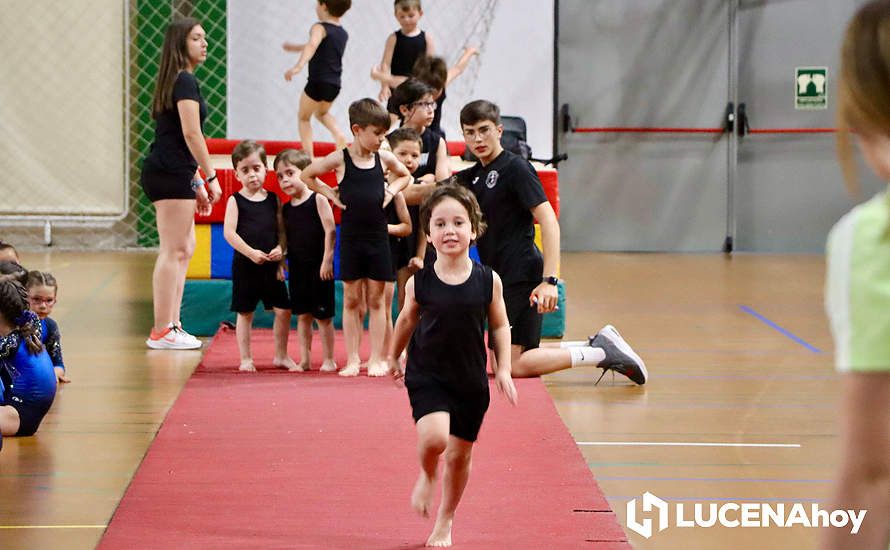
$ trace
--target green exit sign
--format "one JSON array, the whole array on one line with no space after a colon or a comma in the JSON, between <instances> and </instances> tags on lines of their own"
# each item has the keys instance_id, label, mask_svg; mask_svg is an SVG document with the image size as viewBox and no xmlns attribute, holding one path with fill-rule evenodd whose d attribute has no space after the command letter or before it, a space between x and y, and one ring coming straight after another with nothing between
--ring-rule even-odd
<instances>
[{"instance_id":1,"label":"green exit sign","mask_svg":"<svg viewBox=\"0 0 890 550\"><path fill-rule=\"evenodd\" d=\"M800 110L823 110L827 109L828 99L828 67L797 67L795 70L795 109Z\"/></svg>"}]
</instances>

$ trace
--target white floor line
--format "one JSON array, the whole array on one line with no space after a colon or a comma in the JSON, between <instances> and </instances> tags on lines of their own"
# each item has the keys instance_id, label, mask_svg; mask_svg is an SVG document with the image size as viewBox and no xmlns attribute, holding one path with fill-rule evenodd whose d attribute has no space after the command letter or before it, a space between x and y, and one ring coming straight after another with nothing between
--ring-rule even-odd
<instances>
[{"instance_id":1,"label":"white floor line","mask_svg":"<svg viewBox=\"0 0 890 550\"><path fill-rule=\"evenodd\" d=\"M5 529L78 529L105 529L108 525L0 525L0 530Z\"/></svg>"},{"instance_id":2,"label":"white floor line","mask_svg":"<svg viewBox=\"0 0 890 550\"><path fill-rule=\"evenodd\" d=\"M583 446L678 446L721 447L755 447L778 448L800 448L802 444L766 443L740 443L718 442L655 442L633 441L578 441L576 445Z\"/></svg>"}]
</instances>

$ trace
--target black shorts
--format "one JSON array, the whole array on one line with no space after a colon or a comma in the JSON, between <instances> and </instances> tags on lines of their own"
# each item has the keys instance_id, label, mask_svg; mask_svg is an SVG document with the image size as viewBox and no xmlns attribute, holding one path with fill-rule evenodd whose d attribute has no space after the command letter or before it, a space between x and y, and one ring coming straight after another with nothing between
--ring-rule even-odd
<instances>
[{"instance_id":1,"label":"black shorts","mask_svg":"<svg viewBox=\"0 0 890 550\"><path fill-rule=\"evenodd\" d=\"M390 237L390 250L393 273L397 274L399 270L407 266L412 255L409 252L407 240L406 238L396 238Z\"/></svg>"},{"instance_id":2,"label":"black shorts","mask_svg":"<svg viewBox=\"0 0 890 550\"><path fill-rule=\"evenodd\" d=\"M191 182L195 175L195 171L186 169L181 171L171 172L161 170L148 163L144 163L140 178L140 182L144 192L151 202L167 199L182 199L195 200L196 194L191 186Z\"/></svg>"},{"instance_id":3,"label":"black shorts","mask_svg":"<svg viewBox=\"0 0 890 550\"><path fill-rule=\"evenodd\" d=\"M503 294L509 323L511 327L511 345L521 345L525 350L533 349L539 347L540 341L543 315L538 313L537 306L530 305L529 298L538 284L534 282L522 282L503 287ZM489 332L489 348L494 349L494 340Z\"/></svg>"},{"instance_id":4,"label":"black shorts","mask_svg":"<svg viewBox=\"0 0 890 550\"><path fill-rule=\"evenodd\" d=\"M367 278L372 280L389 282L395 280L395 275L393 271L389 243L387 238L378 239L340 239L340 278L345 281L350 281Z\"/></svg>"},{"instance_id":5,"label":"black shorts","mask_svg":"<svg viewBox=\"0 0 890 550\"><path fill-rule=\"evenodd\" d=\"M329 83L312 81L308 81L304 89L304 91L309 98L318 102L333 102L340 92L340 86Z\"/></svg>"},{"instance_id":6,"label":"black shorts","mask_svg":"<svg viewBox=\"0 0 890 550\"><path fill-rule=\"evenodd\" d=\"M36 402L23 401L16 397L7 398L5 404L13 407L18 412L20 420L19 428L15 435L18 436L31 436L36 432L43 419L49 410L53 402L54 396L51 398Z\"/></svg>"},{"instance_id":7,"label":"black shorts","mask_svg":"<svg viewBox=\"0 0 890 550\"><path fill-rule=\"evenodd\" d=\"M293 314L312 314L313 318L322 320L332 318L335 313L335 286L333 280L321 280L319 273L321 261L296 261L288 260L290 307Z\"/></svg>"},{"instance_id":8,"label":"black shorts","mask_svg":"<svg viewBox=\"0 0 890 550\"><path fill-rule=\"evenodd\" d=\"M290 309L290 303L285 282L277 280L277 272L278 264L273 262L261 264L254 264L248 260L240 260L236 257L232 264L232 290L231 311L239 313L253 313L261 299L266 310L276 308L283 309Z\"/></svg>"},{"instance_id":9,"label":"black shorts","mask_svg":"<svg viewBox=\"0 0 890 550\"><path fill-rule=\"evenodd\" d=\"M462 389L458 391L447 384L409 367L406 374L405 381L415 423L422 417L435 412L448 412L450 417L449 433L466 441L475 442L490 401L488 384L473 391Z\"/></svg>"}]
</instances>

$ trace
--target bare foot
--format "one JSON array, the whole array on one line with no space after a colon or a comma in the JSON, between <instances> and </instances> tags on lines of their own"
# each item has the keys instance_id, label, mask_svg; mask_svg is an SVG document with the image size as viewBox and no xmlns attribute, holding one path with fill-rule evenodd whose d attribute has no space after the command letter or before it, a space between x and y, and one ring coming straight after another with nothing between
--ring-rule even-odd
<instances>
[{"instance_id":1,"label":"bare foot","mask_svg":"<svg viewBox=\"0 0 890 550\"><path fill-rule=\"evenodd\" d=\"M411 500L411 506L417 513L424 517L429 517L429 513L432 500L434 479L429 478L423 471L421 471L412 491Z\"/></svg>"},{"instance_id":2,"label":"bare foot","mask_svg":"<svg viewBox=\"0 0 890 550\"><path fill-rule=\"evenodd\" d=\"M450 519L437 518L434 528L426 543L426 547L448 547L452 546L451 532L452 520Z\"/></svg>"},{"instance_id":3,"label":"bare foot","mask_svg":"<svg viewBox=\"0 0 890 550\"><path fill-rule=\"evenodd\" d=\"M257 372L252 359L248 359L242 361L239 367L239 371L246 372Z\"/></svg>"},{"instance_id":4,"label":"bare foot","mask_svg":"<svg viewBox=\"0 0 890 550\"><path fill-rule=\"evenodd\" d=\"M336 362L332 359L326 359L323 363L320 368L320 372L336 372L338 368Z\"/></svg>"},{"instance_id":5,"label":"bare foot","mask_svg":"<svg viewBox=\"0 0 890 550\"><path fill-rule=\"evenodd\" d=\"M273 359L273 366L280 368L284 368L291 372L303 372L309 369L309 364L301 362L300 364L295 363L288 355L282 359Z\"/></svg>"},{"instance_id":6,"label":"bare foot","mask_svg":"<svg viewBox=\"0 0 890 550\"><path fill-rule=\"evenodd\" d=\"M378 377L387 376L389 372L388 365L384 362L373 362L375 363L368 362L368 377Z\"/></svg>"},{"instance_id":7,"label":"bare foot","mask_svg":"<svg viewBox=\"0 0 890 550\"><path fill-rule=\"evenodd\" d=\"M359 372L360 372L360 368L358 363L352 363L347 365L341 370L340 370L338 374L345 377L351 377L358 376Z\"/></svg>"}]
</instances>

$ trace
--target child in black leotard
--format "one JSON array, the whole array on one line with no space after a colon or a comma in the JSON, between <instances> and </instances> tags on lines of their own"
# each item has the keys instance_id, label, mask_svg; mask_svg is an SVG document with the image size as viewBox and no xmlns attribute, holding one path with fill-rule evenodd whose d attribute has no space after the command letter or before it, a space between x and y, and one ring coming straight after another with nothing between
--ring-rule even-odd
<instances>
[{"instance_id":1,"label":"child in black leotard","mask_svg":"<svg viewBox=\"0 0 890 550\"><path fill-rule=\"evenodd\" d=\"M343 329L348 361L339 374L343 376L357 376L360 371L358 344L362 328L359 315L362 302L362 286L366 285L370 319L369 326L371 350L368 366L368 376L385 376L389 370L384 360L383 344L385 336L384 286L387 281L393 280L385 208L396 194L406 187L412 179L408 171L391 152L379 150L389 125L387 112L374 99L367 98L352 102L349 108L349 118L354 140L350 146L315 161L300 173L300 178L311 190L323 195L343 210L340 229L340 277L343 281ZM336 191L317 179L321 175L335 170L339 183ZM392 179L388 187L384 176L385 169L390 172Z\"/></svg>"},{"instance_id":2,"label":"child in black leotard","mask_svg":"<svg viewBox=\"0 0 890 550\"><path fill-rule=\"evenodd\" d=\"M265 308L274 310L273 330L275 345L273 365L290 370L299 370L297 365L287 354L287 343L291 314L287 289L278 268L283 257L282 234L279 222L279 204L277 195L267 192L263 187L267 170L266 150L254 140L244 140L233 149L232 158L236 178L243 187L228 198L224 220L224 238L235 250L232 262L232 291L231 310L236 313L236 334L240 355L239 371L255 372L250 343L251 325L258 302L262 300Z\"/></svg>"},{"instance_id":3,"label":"child in black leotard","mask_svg":"<svg viewBox=\"0 0 890 550\"><path fill-rule=\"evenodd\" d=\"M489 268L470 260L468 253L469 246L484 230L480 207L470 192L460 187L447 185L436 189L421 209L421 226L437 252L437 260L421 269L407 282L405 306L399 316L387 358L391 373L398 379L404 378L417 428L421 470L410 500L416 511L425 516L429 514L440 454L446 453L442 497L434 527L426 546L450 546L452 520L469 476L472 449L489 403L489 396L484 335L486 319L494 341L497 360L496 385L511 403L516 404L517 394L511 378L510 353L510 334L499 276ZM397 359L410 338L407 366L404 370Z\"/></svg>"},{"instance_id":4,"label":"child in black leotard","mask_svg":"<svg viewBox=\"0 0 890 550\"><path fill-rule=\"evenodd\" d=\"M301 54L297 63L285 73L285 79L289 81L302 70L305 65L309 65L307 83L301 96L298 114L298 128L303 149L313 158L314 152L311 118L313 114L328 129L339 148L346 144L346 137L340 130L330 110L333 102L338 95L341 87L342 60L349 35L340 24L340 19L351 6L351 0L318 0L316 11L319 21L311 26L309 40L304 44L285 42L282 49L289 52L297 52Z\"/></svg>"}]
</instances>

